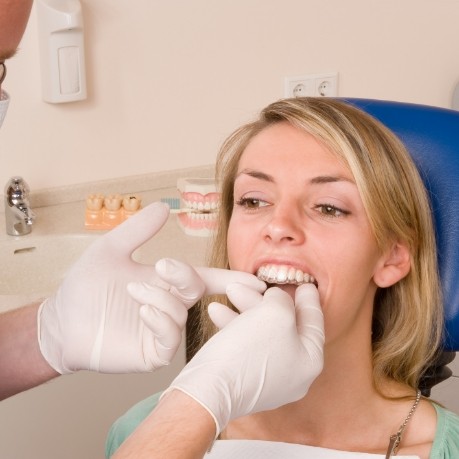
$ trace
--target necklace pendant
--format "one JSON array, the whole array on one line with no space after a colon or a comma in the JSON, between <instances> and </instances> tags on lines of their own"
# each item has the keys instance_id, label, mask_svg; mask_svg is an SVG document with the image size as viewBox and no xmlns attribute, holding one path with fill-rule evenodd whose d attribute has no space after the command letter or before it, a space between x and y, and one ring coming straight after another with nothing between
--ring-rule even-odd
<instances>
[{"instance_id":1,"label":"necklace pendant","mask_svg":"<svg viewBox=\"0 0 459 459\"><path fill-rule=\"evenodd\" d=\"M385 459L390 459L390 458L396 451L400 443L401 437L400 433L397 433L397 434L390 436L390 440L388 448Z\"/></svg>"}]
</instances>

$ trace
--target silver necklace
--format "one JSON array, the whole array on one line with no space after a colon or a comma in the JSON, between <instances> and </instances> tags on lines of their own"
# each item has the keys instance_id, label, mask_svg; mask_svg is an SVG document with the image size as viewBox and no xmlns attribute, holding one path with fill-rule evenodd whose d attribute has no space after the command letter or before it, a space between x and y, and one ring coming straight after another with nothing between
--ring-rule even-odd
<instances>
[{"instance_id":1,"label":"silver necklace","mask_svg":"<svg viewBox=\"0 0 459 459\"><path fill-rule=\"evenodd\" d=\"M416 394L416 398L414 403L410 411L396 434L390 436L390 440L388 448L385 459L390 459L390 457L396 454L400 444L403 432L407 424L413 415L420 401L421 397L421 392L419 389Z\"/></svg>"}]
</instances>

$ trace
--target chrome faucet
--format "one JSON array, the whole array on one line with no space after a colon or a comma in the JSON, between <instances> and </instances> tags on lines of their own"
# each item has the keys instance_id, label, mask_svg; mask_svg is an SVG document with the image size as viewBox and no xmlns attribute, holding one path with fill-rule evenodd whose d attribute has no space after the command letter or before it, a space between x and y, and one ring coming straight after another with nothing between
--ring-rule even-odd
<instances>
[{"instance_id":1,"label":"chrome faucet","mask_svg":"<svg viewBox=\"0 0 459 459\"><path fill-rule=\"evenodd\" d=\"M29 188L26 182L20 177L17 176L10 179L5 188L5 195L4 199L5 205L5 211L6 231L8 235L19 236L29 234L32 229L32 224L35 216L31 209L28 198L29 192Z\"/></svg>"}]
</instances>

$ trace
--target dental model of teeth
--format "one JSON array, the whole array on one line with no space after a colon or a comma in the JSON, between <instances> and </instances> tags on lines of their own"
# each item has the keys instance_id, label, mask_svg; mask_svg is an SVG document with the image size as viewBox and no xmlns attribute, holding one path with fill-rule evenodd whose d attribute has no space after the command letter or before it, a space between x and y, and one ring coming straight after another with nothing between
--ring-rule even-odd
<instances>
[{"instance_id":1,"label":"dental model of teeth","mask_svg":"<svg viewBox=\"0 0 459 459\"><path fill-rule=\"evenodd\" d=\"M286 265L280 265L268 264L260 267L256 274L259 279L270 284L285 284L300 285L306 283L316 283L314 277L309 274L305 273L299 269Z\"/></svg>"},{"instance_id":2,"label":"dental model of teeth","mask_svg":"<svg viewBox=\"0 0 459 459\"><path fill-rule=\"evenodd\" d=\"M179 178L177 182L177 189L180 194L180 200L177 200L179 206L171 205L171 213L176 213L179 225L187 235L205 237L209 236L215 229L217 225L217 215L220 204L220 195L217 191L214 180L207 178Z\"/></svg>"},{"instance_id":3,"label":"dental model of teeth","mask_svg":"<svg viewBox=\"0 0 459 459\"><path fill-rule=\"evenodd\" d=\"M86 200L85 225L85 229L104 230L113 228L141 209L141 200L139 196L135 195L130 195L122 196L118 194L109 195L105 196L101 194L92 194L87 196Z\"/></svg>"}]
</instances>

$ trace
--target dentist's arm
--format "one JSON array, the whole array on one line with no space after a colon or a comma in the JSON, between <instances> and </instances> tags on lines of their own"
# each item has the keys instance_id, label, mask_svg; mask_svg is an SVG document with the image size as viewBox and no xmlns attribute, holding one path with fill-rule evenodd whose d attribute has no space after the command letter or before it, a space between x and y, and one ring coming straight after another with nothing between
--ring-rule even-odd
<instances>
[{"instance_id":1,"label":"dentist's arm","mask_svg":"<svg viewBox=\"0 0 459 459\"><path fill-rule=\"evenodd\" d=\"M36 327L36 315L39 304L30 307L1 314L0 319L0 400L19 391L25 390L48 380L56 375L43 358L38 347ZM26 27L34 0L0 0L0 63L14 56ZM0 128L6 113L9 101L0 87Z\"/></svg>"},{"instance_id":2,"label":"dentist's arm","mask_svg":"<svg viewBox=\"0 0 459 459\"><path fill-rule=\"evenodd\" d=\"M59 375L46 361L40 351L37 336L37 314L39 303L29 306L6 312L0 315L0 400L36 386L45 382Z\"/></svg>"},{"instance_id":3,"label":"dentist's arm","mask_svg":"<svg viewBox=\"0 0 459 459\"><path fill-rule=\"evenodd\" d=\"M322 370L324 337L322 313L316 288L312 284L298 287L294 304L288 294L277 288L268 289L264 296L242 285L230 285L228 295L235 306L244 311L236 316L222 305L214 304L208 309L213 321L225 327L205 344L172 383L155 409L122 445L112 459L150 458L187 459L202 458L216 436L232 419L252 413L272 409L297 400L304 396L314 380Z\"/></svg>"}]
</instances>

